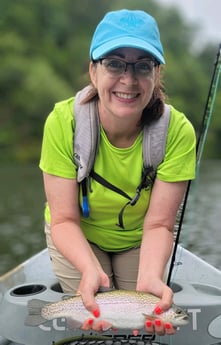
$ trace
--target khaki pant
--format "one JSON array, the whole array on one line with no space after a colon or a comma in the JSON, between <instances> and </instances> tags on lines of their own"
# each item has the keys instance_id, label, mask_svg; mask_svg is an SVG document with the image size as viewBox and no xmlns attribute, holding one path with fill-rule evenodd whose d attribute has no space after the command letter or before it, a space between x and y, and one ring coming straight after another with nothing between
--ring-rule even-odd
<instances>
[{"instance_id":1,"label":"khaki pant","mask_svg":"<svg viewBox=\"0 0 221 345\"><path fill-rule=\"evenodd\" d=\"M135 290L136 286L137 276L138 271L139 259L140 248L137 247L129 250L117 253L111 253L103 251L94 244L90 244L103 269L108 276L110 280L110 287L114 287L118 289ZM54 272L58 279L62 288L64 293L72 293L77 291L81 278L81 274L76 270L74 266L69 263L56 249L52 241L50 233L50 227L47 223L45 226L46 239L49 252L51 259Z\"/></svg>"}]
</instances>

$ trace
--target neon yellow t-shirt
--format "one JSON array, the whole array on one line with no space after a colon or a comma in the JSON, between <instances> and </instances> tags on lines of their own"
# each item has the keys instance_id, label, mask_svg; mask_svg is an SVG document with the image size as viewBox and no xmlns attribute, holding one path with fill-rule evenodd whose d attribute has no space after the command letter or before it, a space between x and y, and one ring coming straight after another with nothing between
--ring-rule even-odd
<instances>
[{"instance_id":1,"label":"neon yellow t-shirt","mask_svg":"<svg viewBox=\"0 0 221 345\"><path fill-rule=\"evenodd\" d=\"M126 206L124 213L124 223L125 229L122 229L117 225L119 212L128 200L119 194L114 192L91 179L91 188L92 192L88 193L88 198L90 210L90 214L89 218L81 217L81 227L86 237L90 242L94 243L104 250L113 252L125 250L140 245L142 236L143 222L148 207L151 190L142 190L141 195L135 206ZM77 172L77 168L73 161L73 140L75 124L73 113L73 105L74 97L58 103L46 120L44 131L40 167L44 172L65 178L76 178ZM142 153L142 131L130 148L116 148L109 141L101 127L101 134L99 148L95 161L94 171L116 186L124 191L133 198L137 187L140 183L143 164ZM172 182L188 180L195 178L195 133L193 127L186 117L171 106L171 114L164 161L159 166L157 170L157 178L163 181ZM50 215L48 206L46 206L45 215L46 219L50 224Z\"/></svg>"}]
</instances>

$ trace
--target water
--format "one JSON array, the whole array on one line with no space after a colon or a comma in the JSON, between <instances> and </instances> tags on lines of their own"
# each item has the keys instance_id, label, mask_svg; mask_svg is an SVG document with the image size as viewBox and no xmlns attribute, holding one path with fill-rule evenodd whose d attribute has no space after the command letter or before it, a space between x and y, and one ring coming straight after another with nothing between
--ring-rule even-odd
<instances>
[{"instance_id":1,"label":"water","mask_svg":"<svg viewBox=\"0 0 221 345\"><path fill-rule=\"evenodd\" d=\"M181 241L185 247L216 267L221 270L221 173L220 175L221 167L221 161L209 161L202 163L198 179L193 182L191 186L190 198L188 198L188 203L187 212L185 213L184 224L182 231Z\"/></svg>"},{"instance_id":2,"label":"water","mask_svg":"<svg viewBox=\"0 0 221 345\"><path fill-rule=\"evenodd\" d=\"M44 196L41 173L37 166L4 166L0 168L1 193L0 204L0 233L1 237L0 246L0 275L6 272L25 260L45 247L45 240L43 230L43 211L45 199ZM219 269L221 269L221 180L221 161L211 161L209 162L202 162L200 172L200 177L196 183L192 184L191 193L189 198L180 240L184 246Z\"/></svg>"},{"instance_id":3,"label":"water","mask_svg":"<svg viewBox=\"0 0 221 345\"><path fill-rule=\"evenodd\" d=\"M1 237L0 246L0 275L9 270L46 246L43 231L43 219L44 197L41 173L37 166L4 166L0 168L1 193L0 202L0 233Z\"/></svg>"}]
</instances>

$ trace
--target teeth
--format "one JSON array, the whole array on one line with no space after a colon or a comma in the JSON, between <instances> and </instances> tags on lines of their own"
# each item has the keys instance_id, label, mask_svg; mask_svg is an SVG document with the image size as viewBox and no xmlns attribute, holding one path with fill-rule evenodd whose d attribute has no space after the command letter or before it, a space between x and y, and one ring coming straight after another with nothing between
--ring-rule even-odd
<instances>
[{"instance_id":1,"label":"teeth","mask_svg":"<svg viewBox=\"0 0 221 345\"><path fill-rule=\"evenodd\" d=\"M120 93L116 92L116 96L120 98L128 99L132 99L136 97L138 95L133 93L133 94L124 93Z\"/></svg>"}]
</instances>

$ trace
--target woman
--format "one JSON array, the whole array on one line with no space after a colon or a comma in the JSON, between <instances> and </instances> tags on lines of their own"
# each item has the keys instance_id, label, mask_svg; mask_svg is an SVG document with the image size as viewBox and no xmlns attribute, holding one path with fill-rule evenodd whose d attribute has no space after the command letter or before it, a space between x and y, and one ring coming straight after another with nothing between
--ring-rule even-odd
<instances>
[{"instance_id":1,"label":"woman","mask_svg":"<svg viewBox=\"0 0 221 345\"><path fill-rule=\"evenodd\" d=\"M153 293L161 298L154 311L158 315L172 304L173 291L165 284L164 275L173 245L173 231L177 211L185 192L187 181L194 178L195 166L195 134L192 126L183 114L170 107L170 119L164 160L158 167L155 180L151 189L142 190L138 203L133 207L128 206L124 211L124 230L116 224L116 217L126 200L120 195L98 183L92 177L88 197L91 212L88 218L84 217L80 207L79 186L77 182L77 168L73 160L73 134L75 127L73 108L74 98L56 104L45 125L40 166L43 172L45 191L47 199L46 215L46 230L47 242L54 270L59 280L64 292L80 292L86 308L96 316L101 312L93 297L100 287L114 287L118 289L133 289ZM94 171L113 184L117 186L133 197L135 189L139 185L143 167L142 150L143 127L162 116L164 108L164 97L160 79L161 65L165 63L157 24L153 17L142 11L119 10L107 13L97 27L91 42L89 71L92 86L83 103L96 100L100 123L100 140L94 166ZM175 330L170 323L164 324L158 318L155 322L147 321L145 327L147 332L160 334L174 334ZM95 322L91 319L84 322L83 329L104 330L109 326L105 320Z\"/></svg>"}]
</instances>

